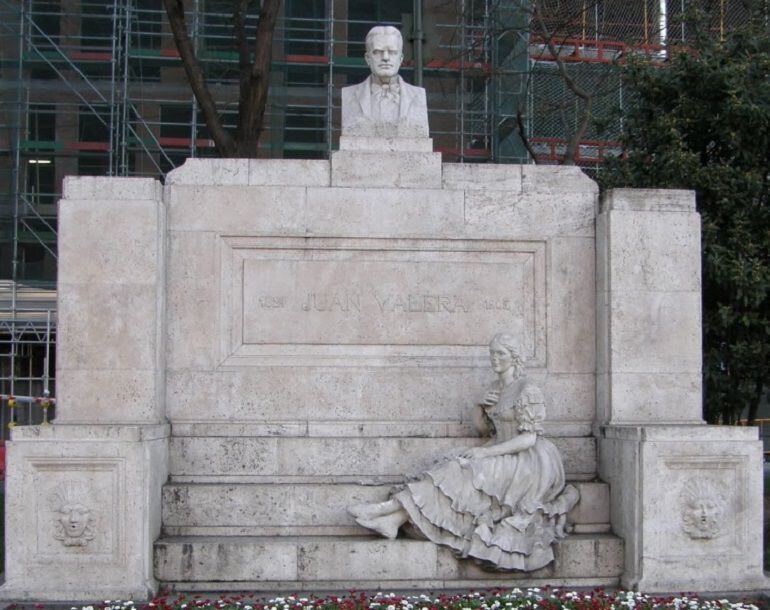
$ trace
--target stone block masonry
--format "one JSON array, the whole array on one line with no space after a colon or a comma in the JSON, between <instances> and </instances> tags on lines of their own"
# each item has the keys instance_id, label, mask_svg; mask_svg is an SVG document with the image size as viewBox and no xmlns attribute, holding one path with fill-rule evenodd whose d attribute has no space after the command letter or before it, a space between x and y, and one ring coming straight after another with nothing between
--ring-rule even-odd
<instances>
[{"instance_id":1,"label":"stone block masonry","mask_svg":"<svg viewBox=\"0 0 770 610\"><path fill-rule=\"evenodd\" d=\"M191 160L168 176L165 187L146 179L68 178L60 207L61 239L58 419L52 426L14 430L8 456L5 598L87 600L150 595L159 585L188 589L450 588L512 584L637 586L651 590L731 590L762 585L758 490L761 450L752 432L708 427L700 422L698 217L688 193L661 191L613 191L600 207L597 186L576 168L441 164L424 142L384 142L375 167L353 137L329 160ZM501 329L513 333L522 347L528 375L547 397L546 432L563 456L567 476L582 499L569 515L575 532L555 547L556 561L535 573L490 573L426 541L375 539L344 511L350 503L383 501L405 475L418 474L450 451L477 444L469 412L490 382L487 341ZM730 559L718 574L705 567L715 552ZM107 241L94 228L114 227Z\"/></svg>"}]
</instances>

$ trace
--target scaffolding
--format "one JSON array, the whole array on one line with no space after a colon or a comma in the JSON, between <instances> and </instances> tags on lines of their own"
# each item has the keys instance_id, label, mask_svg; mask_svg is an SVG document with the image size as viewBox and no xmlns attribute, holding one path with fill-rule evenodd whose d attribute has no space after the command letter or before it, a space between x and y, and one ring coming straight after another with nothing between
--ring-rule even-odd
<instances>
[{"instance_id":1,"label":"scaffolding","mask_svg":"<svg viewBox=\"0 0 770 610\"><path fill-rule=\"evenodd\" d=\"M576 162L594 168L606 154L617 154L621 118L612 110L624 107L623 91L614 69L617 58L631 49L647 53L663 53L670 40L686 41L685 0L637 0L630 2L587 0L548 0L539 4L543 18L539 29L532 26L533 3L526 0L287 0L275 34L268 106L259 157L327 158L338 145L340 117L339 88L366 78L363 38L372 23L393 24L404 32L404 76L426 87L433 144L447 162L559 162L582 108L559 74L560 64L584 87L601 82L604 89L594 111L613 120L592 124L580 142ZM57 238L56 207L64 175L150 176L161 179L188 157L215 156L214 146L184 75L162 8L157 0L0 0L0 169L3 187L0 197L0 395L54 396ZM186 0L187 20L191 35L226 127L236 126L239 60L233 43L231 3L227 0ZM739 0L712 0L713 28L722 32L742 19ZM249 16L246 27L255 27L256 15ZM40 421L41 413L29 416L29 422Z\"/></svg>"}]
</instances>

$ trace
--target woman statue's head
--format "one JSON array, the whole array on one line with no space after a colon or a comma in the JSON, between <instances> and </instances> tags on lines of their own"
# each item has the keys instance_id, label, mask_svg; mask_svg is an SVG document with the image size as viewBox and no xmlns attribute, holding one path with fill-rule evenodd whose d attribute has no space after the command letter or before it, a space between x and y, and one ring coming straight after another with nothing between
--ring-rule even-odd
<instances>
[{"instance_id":1,"label":"woman statue's head","mask_svg":"<svg viewBox=\"0 0 770 610\"><path fill-rule=\"evenodd\" d=\"M512 334L507 332L502 332L495 335L489 344L491 364L493 369L496 373L501 374L512 368L515 376L519 376L522 372L523 362L516 340Z\"/></svg>"}]
</instances>

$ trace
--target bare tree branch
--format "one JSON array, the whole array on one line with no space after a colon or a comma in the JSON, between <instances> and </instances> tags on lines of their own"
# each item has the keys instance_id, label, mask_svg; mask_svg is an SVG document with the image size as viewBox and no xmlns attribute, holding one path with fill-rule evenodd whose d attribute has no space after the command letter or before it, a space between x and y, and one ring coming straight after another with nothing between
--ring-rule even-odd
<instances>
[{"instance_id":1,"label":"bare tree branch","mask_svg":"<svg viewBox=\"0 0 770 610\"><path fill-rule=\"evenodd\" d=\"M276 22L281 5L281 0L264 0L254 40L254 60L249 71L245 95L242 95L239 105L239 128L237 148L240 155L247 156L255 156L260 135L262 131L268 91L273 38Z\"/></svg>"},{"instance_id":2,"label":"bare tree branch","mask_svg":"<svg viewBox=\"0 0 770 610\"><path fill-rule=\"evenodd\" d=\"M566 140L565 152L560 164L570 165L574 164L577 158L580 141L582 140L593 118L592 110L595 96L599 94L605 82L611 73L609 70L604 73L590 91L581 87L569 73L565 62L555 44L553 34L547 26L538 2L535 2L532 13L551 57L556 65L560 76L566 87L578 98L582 100L583 104L578 125L574 130L571 130L562 112L562 120L565 128L563 132L573 134Z\"/></svg>"},{"instance_id":3,"label":"bare tree branch","mask_svg":"<svg viewBox=\"0 0 770 610\"><path fill-rule=\"evenodd\" d=\"M538 162L536 154L532 146L526 133L523 114L520 109L517 109L516 118L517 132L525 148L535 164L539 163Z\"/></svg>"},{"instance_id":4,"label":"bare tree branch","mask_svg":"<svg viewBox=\"0 0 770 610\"><path fill-rule=\"evenodd\" d=\"M245 106L249 91L249 76L251 68L251 61L246 29L246 20L249 4L249 0L239 0L234 16L234 31L238 57L239 89L239 107L237 123L237 134L240 135L244 130L244 115L246 111Z\"/></svg>"},{"instance_id":5,"label":"bare tree branch","mask_svg":"<svg viewBox=\"0 0 770 610\"><path fill-rule=\"evenodd\" d=\"M224 128L213 98L206 82L203 70L195 54L193 43L189 37L182 0L163 0L175 42L192 90L203 113L208 128L217 150L221 156L227 157L235 156L236 148L233 138Z\"/></svg>"},{"instance_id":6,"label":"bare tree branch","mask_svg":"<svg viewBox=\"0 0 770 610\"><path fill-rule=\"evenodd\" d=\"M246 33L246 18L249 4L249 0L239 0L234 16L234 32L236 41L236 45L239 59L239 69L244 73L250 64L250 59Z\"/></svg>"},{"instance_id":7,"label":"bare tree branch","mask_svg":"<svg viewBox=\"0 0 770 610\"><path fill-rule=\"evenodd\" d=\"M578 126L568 140L565 148L565 152L561 163L565 165L573 165L576 160L580 142L583 138L592 117L592 111L593 97L589 96L585 101L585 106Z\"/></svg>"},{"instance_id":8,"label":"bare tree branch","mask_svg":"<svg viewBox=\"0 0 770 610\"><path fill-rule=\"evenodd\" d=\"M534 6L534 16L537 22L545 43L555 62L560 75L566 86L578 97L586 101L591 95L580 87L568 73L565 63L554 45L553 38L544 20L537 1Z\"/></svg>"}]
</instances>

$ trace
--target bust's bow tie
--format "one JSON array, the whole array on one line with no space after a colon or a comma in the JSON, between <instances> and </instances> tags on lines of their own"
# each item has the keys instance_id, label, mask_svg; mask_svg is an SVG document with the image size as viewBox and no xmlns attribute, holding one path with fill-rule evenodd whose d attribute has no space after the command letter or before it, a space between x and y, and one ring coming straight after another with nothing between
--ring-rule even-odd
<instances>
[{"instance_id":1,"label":"bust's bow tie","mask_svg":"<svg viewBox=\"0 0 770 610\"><path fill-rule=\"evenodd\" d=\"M372 83L372 94L379 99L388 99L394 101L399 101L400 89L398 82L393 82L389 84L384 84Z\"/></svg>"}]
</instances>

